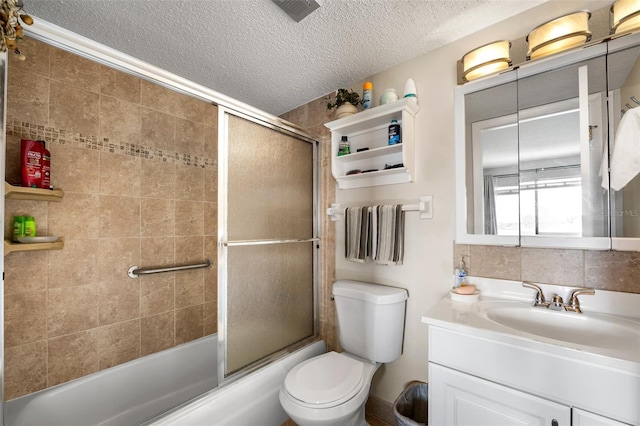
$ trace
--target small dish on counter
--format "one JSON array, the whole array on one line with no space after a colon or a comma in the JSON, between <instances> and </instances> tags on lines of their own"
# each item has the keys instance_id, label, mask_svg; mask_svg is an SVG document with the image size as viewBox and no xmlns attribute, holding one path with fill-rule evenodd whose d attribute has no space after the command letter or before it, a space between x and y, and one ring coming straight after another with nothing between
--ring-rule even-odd
<instances>
[{"instance_id":1,"label":"small dish on counter","mask_svg":"<svg viewBox=\"0 0 640 426\"><path fill-rule=\"evenodd\" d=\"M478 302L480 293L474 285L466 285L468 286L459 287L455 289L450 290L450 296L451 300L459 302L466 302L468 303L473 302Z\"/></svg>"},{"instance_id":2,"label":"small dish on counter","mask_svg":"<svg viewBox=\"0 0 640 426\"><path fill-rule=\"evenodd\" d=\"M38 236L34 237L19 237L18 240L21 243L29 244L36 243L48 243L57 241L60 238L57 236Z\"/></svg>"}]
</instances>

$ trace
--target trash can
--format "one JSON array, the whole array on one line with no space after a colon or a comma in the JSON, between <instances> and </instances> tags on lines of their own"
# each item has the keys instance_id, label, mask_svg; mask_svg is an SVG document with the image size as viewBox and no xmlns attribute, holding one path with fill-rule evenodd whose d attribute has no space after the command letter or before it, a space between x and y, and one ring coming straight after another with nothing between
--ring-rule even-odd
<instances>
[{"instance_id":1,"label":"trash can","mask_svg":"<svg viewBox=\"0 0 640 426\"><path fill-rule=\"evenodd\" d=\"M410 383L402 393L398 397L394 403L393 409L396 420L398 426L423 426L428 424L428 384L416 381Z\"/></svg>"}]
</instances>

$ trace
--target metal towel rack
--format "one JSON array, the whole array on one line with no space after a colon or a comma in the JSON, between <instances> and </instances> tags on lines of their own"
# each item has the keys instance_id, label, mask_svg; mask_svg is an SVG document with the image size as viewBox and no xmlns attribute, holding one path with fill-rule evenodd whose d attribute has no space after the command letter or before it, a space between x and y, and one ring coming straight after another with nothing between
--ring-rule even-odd
<instances>
[{"instance_id":1,"label":"metal towel rack","mask_svg":"<svg viewBox=\"0 0 640 426\"><path fill-rule=\"evenodd\" d=\"M212 261L210 259L206 259L203 263L192 264L182 265L176 265L167 267L151 268L141 268L138 266L133 266L129 268L128 273L129 278L137 278L141 275L145 275L168 272L206 268L210 267L212 265Z\"/></svg>"}]
</instances>

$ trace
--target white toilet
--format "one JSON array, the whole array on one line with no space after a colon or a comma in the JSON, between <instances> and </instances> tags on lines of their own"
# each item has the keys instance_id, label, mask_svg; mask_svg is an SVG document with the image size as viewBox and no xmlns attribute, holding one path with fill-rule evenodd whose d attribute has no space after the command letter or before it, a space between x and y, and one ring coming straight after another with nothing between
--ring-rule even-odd
<instances>
[{"instance_id":1,"label":"white toilet","mask_svg":"<svg viewBox=\"0 0 640 426\"><path fill-rule=\"evenodd\" d=\"M297 365L288 373L280 390L279 398L282 406L291 419L301 426L316 425L367 426L364 416L364 409L373 376L381 364L394 361L400 357L402 350L407 290L363 282L342 280L334 283L332 293L335 299L340 344L345 349L343 353L330 352L305 361Z\"/></svg>"}]
</instances>

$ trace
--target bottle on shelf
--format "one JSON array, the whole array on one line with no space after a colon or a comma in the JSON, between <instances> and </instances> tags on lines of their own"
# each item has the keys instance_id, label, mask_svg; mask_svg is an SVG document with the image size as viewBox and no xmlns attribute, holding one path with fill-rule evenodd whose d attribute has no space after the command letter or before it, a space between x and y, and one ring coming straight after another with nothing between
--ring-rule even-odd
<instances>
[{"instance_id":1,"label":"bottle on shelf","mask_svg":"<svg viewBox=\"0 0 640 426\"><path fill-rule=\"evenodd\" d=\"M417 92L415 82L410 78L406 81L404 91L404 98L408 98L412 100L413 102L417 103Z\"/></svg>"},{"instance_id":2,"label":"bottle on shelf","mask_svg":"<svg viewBox=\"0 0 640 426\"><path fill-rule=\"evenodd\" d=\"M51 184L51 172L50 174L51 166L51 155L50 151L46 148L46 144L44 140L36 141L42 144L42 159L41 164L42 168L41 175L41 183L40 187L44 189L52 189Z\"/></svg>"},{"instance_id":3,"label":"bottle on shelf","mask_svg":"<svg viewBox=\"0 0 640 426\"><path fill-rule=\"evenodd\" d=\"M372 103L373 95L372 90L373 92L372 83L370 82L365 82L363 86L363 108L366 109L373 107Z\"/></svg>"},{"instance_id":4,"label":"bottle on shelf","mask_svg":"<svg viewBox=\"0 0 640 426\"><path fill-rule=\"evenodd\" d=\"M401 127L398 123L396 119L392 119L389 126L388 135L388 145L394 145L402 143L401 132Z\"/></svg>"},{"instance_id":5,"label":"bottle on shelf","mask_svg":"<svg viewBox=\"0 0 640 426\"><path fill-rule=\"evenodd\" d=\"M36 237L37 235L36 228L36 224L35 220L33 216L27 216L26 215L24 224L25 236L28 237Z\"/></svg>"},{"instance_id":6,"label":"bottle on shelf","mask_svg":"<svg viewBox=\"0 0 640 426\"><path fill-rule=\"evenodd\" d=\"M350 144L348 140L348 137L346 135L341 137L341 140L339 144L339 149L337 155L340 156L350 154Z\"/></svg>"},{"instance_id":7,"label":"bottle on shelf","mask_svg":"<svg viewBox=\"0 0 640 426\"><path fill-rule=\"evenodd\" d=\"M42 147L40 143L34 140L22 139L21 142L21 164L22 186L26 187L37 188L41 187L42 181Z\"/></svg>"},{"instance_id":8,"label":"bottle on shelf","mask_svg":"<svg viewBox=\"0 0 640 426\"><path fill-rule=\"evenodd\" d=\"M15 242L19 242L19 238L24 237L25 235L25 216L14 216L14 226L12 236L12 241Z\"/></svg>"}]
</instances>

